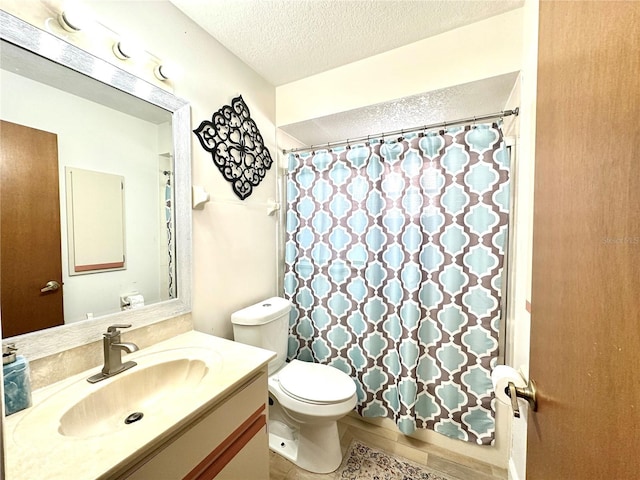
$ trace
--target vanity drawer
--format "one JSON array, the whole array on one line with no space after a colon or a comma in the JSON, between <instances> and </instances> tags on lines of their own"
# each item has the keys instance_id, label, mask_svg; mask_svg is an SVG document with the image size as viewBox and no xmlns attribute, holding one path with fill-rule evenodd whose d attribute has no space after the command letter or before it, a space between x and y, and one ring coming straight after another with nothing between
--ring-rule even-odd
<instances>
[{"instance_id":1,"label":"vanity drawer","mask_svg":"<svg viewBox=\"0 0 640 480\"><path fill-rule=\"evenodd\" d=\"M242 467L241 462L234 462L234 457L241 458L247 455L244 449L251 452L251 460L244 465L252 472L250 477L242 476L243 478L268 479L268 439L266 431L267 374L263 373L241 387L205 417L195 422L192 426L128 476L124 477L130 480L148 480L154 478L166 480L204 480L216 477L225 478L225 471L235 471Z\"/></svg>"}]
</instances>

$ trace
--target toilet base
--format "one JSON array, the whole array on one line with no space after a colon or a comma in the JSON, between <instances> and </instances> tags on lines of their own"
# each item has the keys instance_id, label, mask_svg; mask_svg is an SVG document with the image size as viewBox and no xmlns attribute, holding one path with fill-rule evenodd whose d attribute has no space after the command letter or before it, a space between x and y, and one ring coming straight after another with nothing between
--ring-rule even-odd
<instances>
[{"instance_id":1,"label":"toilet base","mask_svg":"<svg viewBox=\"0 0 640 480\"><path fill-rule=\"evenodd\" d=\"M269 420L269 449L282 456L291 462L295 463L298 453L298 443L296 440L296 431L284 423L276 420Z\"/></svg>"},{"instance_id":2,"label":"toilet base","mask_svg":"<svg viewBox=\"0 0 640 480\"><path fill-rule=\"evenodd\" d=\"M322 424L315 424L311 427L302 424L298 431L278 421L269 421L269 449L284 457L302 469L315 473L330 473L334 471L340 466L343 457L340 445L337 422L333 421Z\"/></svg>"}]
</instances>

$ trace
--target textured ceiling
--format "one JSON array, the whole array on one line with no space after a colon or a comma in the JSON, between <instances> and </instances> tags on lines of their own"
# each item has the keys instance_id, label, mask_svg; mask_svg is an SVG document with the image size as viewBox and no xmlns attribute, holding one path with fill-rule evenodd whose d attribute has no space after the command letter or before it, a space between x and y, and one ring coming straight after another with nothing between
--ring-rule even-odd
<instances>
[{"instance_id":1,"label":"textured ceiling","mask_svg":"<svg viewBox=\"0 0 640 480\"><path fill-rule=\"evenodd\" d=\"M381 53L521 7L525 0L170 0L173 4L270 83L278 86ZM503 110L518 75L514 73L443 89L280 127L304 145L316 145L491 113Z\"/></svg>"},{"instance_id":2,"label":"textured ceiling","mask_svg":"<svg viewBox=\"0 0 640 480\"><path fill-rule=\"evenodd\" d=\"M367 136L374 137L378 134L478 116L499 112L503 110L519 74L515 72L478 81L407 97L393 101L369 106L279 127L285 132L307 146L324 144Z\"/></svg>"},{"instance_id":3,"label":"textured ceiling","mask_svg":"<svg viewBox=\"0 0 640 480\"><path fill-rule=\"evenodd\" d=\"M176 6L265 79L275 86L291 82L475 22L491 17L522 6L524 0L267 0L169 0Z\"/></svg>"}]
</instances>

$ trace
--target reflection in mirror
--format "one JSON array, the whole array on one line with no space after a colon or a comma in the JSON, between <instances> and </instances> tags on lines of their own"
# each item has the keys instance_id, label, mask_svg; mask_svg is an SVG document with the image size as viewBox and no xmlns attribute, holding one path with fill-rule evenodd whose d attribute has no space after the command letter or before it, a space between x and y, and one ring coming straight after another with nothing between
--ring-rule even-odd
<instances>
[{"instance_id":1,"label":"reflection in mirror","mask_svg":"<svg viewBox=\"0 0 640 480\"><path fill-rule=\"evenodd\" d=\"M2 29L0 72L2 135L2 178L0 207L2 211L2 337L14 337L18 342L33 346L36 334L21 335L44 328L47 335L64 332L72 326L78 331L115 321L145 324L188 311L190 304L190 208L189 106L186 102L0 10ZM122 201L105 201L95 215L79 209L87 203L72 204L72 184L65 177L65 169L75 169L122 179ZM110 216L121 218L122 232L115 232L106 224ZM78 272L78 255L91 267ZM88 194L98 200L98 190L89 186ZM48 282L60 282L61 288L47 288ZM37 358L55 352L36 352ZM81 233L83 250L79 250L78 237ZM83 214L84 221L73 224Z\"/></svg>"},{"instance_id":2,"label":"reflection in mirror","mask_svg":"<svg viewBox=\"0 0 640 480\"><path fill-rule=\"evenodd\" d=\"M171 194L170 186L171 158L170 114L163 110L150 121L124 113L17 74L23 70L17 55L9 56L10 48L3 48L1 88L10 95L3 95L0 104L1 120L13 122L12 131L25 127L53 134L54 151L46 156L38 151L28 154L38 142L39 132L20 133L2 142L2 158L13 175L3 175L3 201L19 197L21 202L2 202L2 229L9 233L3 237L2 254L2 313L5 336L26 333L42 327L41 319L51 313L53 300L63 301L63 319L51 318L49 326L80 321L89 317L119 312L122 303L120 298L135 294L142 295L147 304L173 298L173 262ZM121 177L124 206L115 199L105 198L106 192L120 185ZM62 281L63 288L42 295L39 288L51 280ZM39 215L43 203L61 213L55 217ZM43 248L40 238L52 239L60 231L62 235L52 247ZM99 252L86 252L98 248L115 251L102 259ZM59 195L53 190L49 198L47 185L59 182ZM123 226L109 225L109 220L117 213ZM120 245L108 249L110 242L114 236L119 236ZM121 271L104 271L111 264L119 266ZM67 90L73 90L73 78L67 78ZM75 175L64 176L67 169L75 169ZM52 251L61 249L62 261ZM53 171L51 180L43 173ZM92 178L93 184L82 187ZM25 141L15 142L17 136Z\"/></svg>"}]
</instances>

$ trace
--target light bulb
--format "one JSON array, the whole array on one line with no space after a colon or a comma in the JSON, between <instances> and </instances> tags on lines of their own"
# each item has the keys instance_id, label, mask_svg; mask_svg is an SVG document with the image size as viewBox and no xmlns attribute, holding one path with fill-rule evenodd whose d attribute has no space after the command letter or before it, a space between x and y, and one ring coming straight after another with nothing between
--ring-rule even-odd
<instances>
[{"instance_id":1,"label":"light bulb","mask_svg":"<svg viewBox=\"0 0 640 480\"><path fill-rule=\"evenodd\" d=\"M162 81L164 81L170 79L172 73L171 68L164 64L159 64L161 65L157 65L154 69L154 74L156 78Z\"/></svg>"},{"instance_id":2,"label":"light bulb","mask_svg":"<svg viewBox=\"0 0 640 480\"><path fill-rule=\"evenodd\" d=\"M115 56L122 60L126 60L138 56L142 50L135 43L129 40L119 40L113 44L112 50Z\"/></svg>"},{"instance_id":3,"label":"light bulb","mask_svg":"<svg viewBox=\"0 0 640 480\"><path fill-rule=\"evenodd\" d=\"M58 22L66 31L74 33L78 32L86 26L88 19L86 12L77 5L68 5L58 16Z\"/></svg>"},{"instance_id":4,"label":"light bulb","mask_svg":"<svg viewBox=\"0 0 640 480\"><path fill-rule=\"evenodd\" d=\"M154 68L154 74L158 79L162 81L169 80L175 81L182 78L182 69L180 65L170 61L168 62L163 61Z\"/></svg>"}]
</instances>

